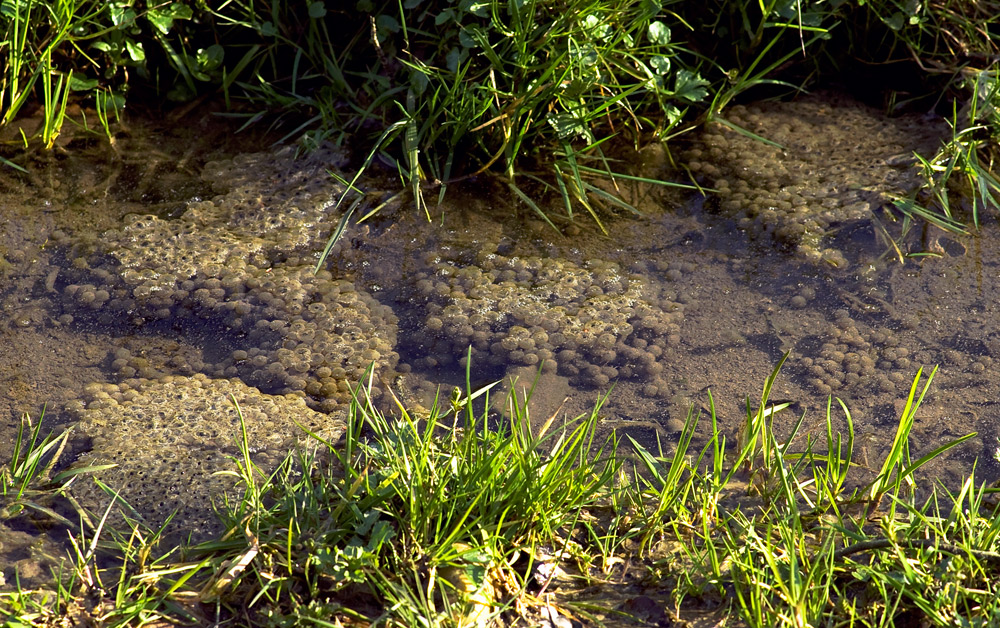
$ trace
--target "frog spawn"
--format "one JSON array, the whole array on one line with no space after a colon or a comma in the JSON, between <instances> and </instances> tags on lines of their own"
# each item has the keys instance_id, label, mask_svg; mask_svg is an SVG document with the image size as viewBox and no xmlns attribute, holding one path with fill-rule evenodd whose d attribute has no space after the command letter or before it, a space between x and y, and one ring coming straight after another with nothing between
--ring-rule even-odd
<instances>
[{"instance_id":1,"label":"frog spawn","mask_svg":"<svg viewBox=\"0 0 1000 628\"><path fill-rule=\"evenodd\" d=\"M729 124L762 137L772 143L756 140L721 122L712 123L682 156L691 172L706 185L715 188L721 212L736 218L739 225L757 238L766 238L797 252L805 259L841 267L848 263L842 251L832 247L828 237L837 228L851 223L866 224L873 213L895 196L905 196L920 184L912 151L932 155L949 129L943 121L912 115L888 119L869 108L845 98L825 94L796 101L731 107L724 114Z\"/></svg>"},{"instance_id":2,"label":"frog spawn","mask_svg":"<svg viewBox=\"0 0 1000 628\"><path fill-rule=\"evenodd\" d=\"M619 378L641 378L650 382L643 390L652 397L669 388L657 379L664 369L660 360L672 343L676 345L683 310L679 303L655 294L647 283L610 262L594 260L579 265L569 261L535 257L508 257L493 253L481 253L474 262L433 254L426 270L417 275L411 300L422 309L416 352L426 356L415 365L426 367L446 366L450 356L462 356L470 346L473 363L499 367L540 365L543 371L555 370L578 386L600 388Z\"/></svg>"},{"instance_id":3,"label":"frog spawn","mask_svg":"<svg viewBox=\"0 0 1000 628\"><path fill-rule=\"evenodd\" d=\"M144 517L149 525L160 526L174 511L183 523L183 537L190 533L196 540L218 532L218 522L211 509L212 501L223 497L236 498L232 476L218 475L219 471L237 471L233 456L238 457L237 438L244 428L257 465L269 472L304 435L299 425L334 443L344 431L344 423L339 417L310 410L301 397L266 395L236 379L210 379L200 373L190 377L165 377L158 380L136 380L119 384L91 384L84 392L84 399L70 408L78 420L81 431L92 440L92 449L78 463L82 465L117 465L94 474L97 479L121 492L119 496ZM111 498L93 483L76 483L73 494L86 506L101 513Z\"/></svg>"},{"instance_id":4,"label":"frog spawn","mask_svg":"<svg viewBox=\"0 0 1000 628\"><path fill-rule=\"evenodd\" d=\"M834 323L828 328L827 332L814 339L815 343L820 345L817 352L807 352L811 357L802 358L799 363L807 372L807 381L819 394L824 396L849 390L856 390L864 382L870 382L876 374L875 368L878 357L877 345L872 342L871 331L863 326L859 329L857 323L850 318L846 310L840 310ZM886 380L889 391L894 390L894 384Z\"/></svg>"},{"instance_id":5,"label":"frog spawn","mask_svg":"<svg viewBox=\"0 0 1000 628\"><path fill-rule=\"evenodd\" d=\"M223 481L210 473L232 467L227 458L240 426L232 420L230 393L247 402L255 417L247 438L251 450L284 453L303 432L296 422L335 438L346 414L353 384L361 381L369 364L374 363L378 376L371 396L381 397L381 379L391 377L399 357L394 351L397 329L395 314L353 283L346 269L356 263L352 247L340 245L332 251L332 269L313 274L316 251L332 230L331 203L341 189L327 173L322 155L297 163L290 154L280 153L208 166L210 177L231 174L238 187L211 200L194 200L178 219L138 215L99 239L60 240L68 262L54 287L64 295L59 322L134 337L182 337L182 347L173 352L144 351L141 342L119 342L106 359L120 382L90 390L82 403L71 403L95 447L85 463L114 462L120 466L101 477L111 486L120 485L140 512L154 522L179 505L185 517L207 512L208 495L220 495ZM187 507L182 497L202 485L203 504ZM100 496L90 491L86 496L96 505Z\"/></svg>"},{"instance_id":6,"label":"frog spawn","mask_svg":"<svg viewBox=\"0 0 1000 628\"><path fill-rule=\"evenodd\" d=\"M239 189L210 201L195 201L177 221L148 216L135 217L119 230L104 235L101 248L90 255L74 258L71 270L64 274L65 315L102 325L129 325L136 334L151 325L194 330L215 327L213 343L227 345L228 353L198 365L196 369L215 377L238 377L271 393L303 395L313 407L329 412L350 401L349 383L360 380L369 362L390 371L399 359L395 351L396 320L393 313L347 279L336 279L329 270L313 275L313 258L295 254L318 246L316 238L328 224L329 200L337 189L325 183L326 193L291 194L288 202L312 202L306 209L245 201L254 191ZM141 371L150 367L127 356L115 356L112 362L123 379L139 374L150 377L171 372L168 368ZM336 260L349 264L353 250L342 246L333 252ZM300 167L325 181L333 179L308 163ZM277 227L269 217L274 211L282 216ZM300 183L301 174L289 174L287 179ZM284 167L295 172L298 167L288 160ZM265 162L271 168L282 159Z\"/></svg>"},{"instance_id":7,"label":"frog spawn","mask_svg":"<svg viewBox=\"0 0 1000 628\"><path fill-rule=\"evenodd\" d=\"M993 366L994 358L984 353L970 355L954 349L931 345L900 322L891 320L865 321L852 318L847 308L834 311L834 321L820 334L804 339L798 353L807 356L796 361L806 382L821 395L857 395L861 393L883 393L895 397L905 396L918 369L944 365L948 368L937 377L937 387L960 386L975 383Z\"/></svg>"}]
</instances>

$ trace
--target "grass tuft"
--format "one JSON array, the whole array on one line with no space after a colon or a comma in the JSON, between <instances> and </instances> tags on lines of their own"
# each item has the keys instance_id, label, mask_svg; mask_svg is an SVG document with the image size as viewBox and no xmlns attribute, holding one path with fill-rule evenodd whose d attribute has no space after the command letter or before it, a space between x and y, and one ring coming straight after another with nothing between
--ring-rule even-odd
<instances>
[{"instance_id":1,"label":"grass tuft","mask_svg":"<svg viewBox=\"0 0 1000 628\"><path fill-rule=\"evenodd\" d=\"M844 402L829 398L821 435L803 432L804 415L791 421L787 437L778 440L773 426L789 409L768 399L780 371L780 362L766 381L757 409L748 406L746 426L731 440L720 432L713 397L708 395L706 422L693 407L678 441L651 452L632 439L633 463L625 467L615 438L599 444L595 438L604 396L588 414L570 420L557 414L532 422L528 409L532 389L508 395L503 415L489 414L491 386L473 389L468 366L465 386L435 400L429 409L397 399L393 413L376 407L369 394L375 373L356 386L345 436L338 444L312 437L312 446L293 453L271 474L254 465L243 433L234 479L242 489L240 498L220 504L227 532L218 539L187 548L159 549L163 532L130 522L123 531L107 528L110 510L72 539L71 573L59 573L52 592L18 589L0 595L0 607L22 625L50 625L88 605L90 618L103 625L135 625L164 620L192 623L239 621L252 625L304 625L466 626L561 615L591 622L603 613L622 613L569 594L580 587L635 586L668 592L676 609L696 608L713 599L719 614L752 626L891 625L905 620L937 624L989 625L1000 617L1000 519L993 489L977 481L975 469L954 489L917 480L922 466L969 436L935 448L915 461L909 455L910 430L933 375L916 374L891 447L875 475L854 459L854 421ZM12 461L11 492L25 477L43 477L59 440L38 439L35 427ZM847 435L834 433L842 412Z\"/></svg>"}]
</instances>

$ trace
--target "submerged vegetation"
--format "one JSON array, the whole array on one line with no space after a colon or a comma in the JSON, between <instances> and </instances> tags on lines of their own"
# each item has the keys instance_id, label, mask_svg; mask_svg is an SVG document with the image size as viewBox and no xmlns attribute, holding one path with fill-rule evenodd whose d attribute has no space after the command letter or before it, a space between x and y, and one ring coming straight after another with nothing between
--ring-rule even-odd
<instances>
[{"instance_id":1,"label":"submerged vegetation","mask_svg":"<svg viewBox=\"0 0 1000 628\"><path fill-rule=\"evenodd\" d=\"M910 75L909 80L888 83L887 109L936 109L951 118L955 137L935 155L922 155L918 163L927 181L924 192L895 204L907 217L918 216L953 230L977 224L983 209L996 206L1000 188L994 166L998 133L1000 6L991 1L900 3L893 0L820 2L679 2L675 0L580 0L495 2L412 0L361 0L346 3L230 2L215 6L184 0L169 3L5 0L0 6L2 65L0 69L0 124L20 127L13 144L52 147L66 123L78 124L113 136L113 122L127 104L152 94L179 103L217 91L247 123L285 117L286 138L301 138L308 147L329 139L359 149L352 191L373 162L389 165L398 173L403 193L366 193L355 197L368 216L407 194L430 217L426 194L442 199L449 184L486 172L498 174L516 197L548 221L569 219L584 211L600 225L602 212L633 209L616 192L617 180L630 176L626 166L612 159L610 140L640 146L655 140L670 146L677 136L721 116L728 105L747 92L760 96L791 93L842 79L871 98L886 76ZM37 103L41 107L33 127L17 121ZM67 109L70 102L86 105L77 115Z\"/></svg>"},{"instance_id":2,"label":"submerged vegetation","mask_svg":"<svg viewBox=\"0 0 1000 628\"><path fill-rule=\"evenodd\" d=\"M467 626L568 617L599 625L602 618L631 619L630 599L654 597L660 618L677 618L696 608L739 618L750 626L853 625L991 625L1000 619L1000 513L991 489L978 482L974 471L953 491L919 479L919 468L972 434L911 459L909 429L934 376L916 373L898 423L895 442L877 470L857 460L852 416L842 401L828 401L823 434L804 433L800 416L787 439L777 439L772 423L788 407L768 399L781 363L768 379L755 410L748 399L745 425L733 444L719 431L710 393L706 418L693 409L673 450L652 451L633 441L630 456L613 440L595 443L602 398L589 414L570 420L558 415L532 421L528 411L531 389L510 393L502 417L481 409L493 386L475 390L470 386L415 413L400 402L392 413L379 412L368 395L370 380L356 387L348 431L340 444L315 439L315 447L291 455L271 474L253 464L244 434L235 482L242 486L242 498L218 505L228 532L217 540L184 549L159 547L160 533L133 522L131 531L104 529L104 518L86 518L74 534L74 555L51 591L19 589L0 595L0 607L20 626L58 625L68 617L88 616L101 625L143 625L163 619L182 622L280 626L302 625ZM54 440L43 440L11 463L9 477L24 477L24 462L46 458ZM628 595L611 594L626 584Z\"/></svg>"}]
</instances>

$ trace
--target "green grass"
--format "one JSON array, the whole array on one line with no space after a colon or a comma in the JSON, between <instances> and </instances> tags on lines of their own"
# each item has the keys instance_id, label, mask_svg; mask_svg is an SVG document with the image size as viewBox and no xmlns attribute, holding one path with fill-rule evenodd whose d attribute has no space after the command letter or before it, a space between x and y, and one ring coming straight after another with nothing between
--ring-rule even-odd
<instances>
[{"instance_id":1,"label":"green grass","mask_svg":"<svg viewBox=\"0 0 1000 628\"><path fill-rule=\"evenodd\" d=\"M932 157L916 155L918 166L924 184L912 197L896 199L895 205L903 214L918 217L947 231L964 234L967 225L978 228L986 210L1000 208L1000 185L994 165L1000 133L1000 72L983 70L966 72L962 84L969 94L968 102L959 111L958 104L954 104L951 120L952 136Z\"/></svg>"},{"instance_id":2,"label":"green grass","mask_svg":"<svg viewBox=\"0 0 1000 628\"><path fill-rule=\"evenodd\" d=\"M55 574L51 590L16 590L0 595L0 608L14 625L53 625L95 599L88 613L103 625L141 625L162 619L199 623L237 618L252 625L335 625L436 626L481 625L490 618L531 617L543 604L573 618L593 617L594 605L566 594L584 586L617 586L622 564L631 564L632 583L668 593L675 609L697 608L714 599L720 613L754 626L883 625L922 621L932 625L989 625L1000 617L996 580L1000 572L1000 519L992 489L977 481L974 469L959 485L948 487L918 477L921 466L972 435L944 444L913 462L909 456L910 427L932 377L915 376L892 446L877 472L865 472L855 460L854 420L844 403L829 399L822 434L802 433L805 416L785 417L788 407L768 400L781 365L769 377L756 409L748 403L746 426L730 440L720 432L711 395L705 420L693 409L672 452L651 452L632 440L630 458L617 441L595 442L603 396L589 413L576 418L528 416L528 396L509 396L503 417L486 414L491 387L457 389L427 409L400 403L389 415L375 408L367 393L371 379L356 387L347 433L339 445L312 438L312 446L292 454L271 474L254 466L244 434L234 483L242 487L242 498L219 505L228 532L216 540L183 549L159 547L161 532L133 523L121 531L105 527L107 513L75 534L66 573ZM22 482L27 469L43 470L57 440L26 441L9 467ZM542 594L552 581L531 574L552 572L557 564L563 570L554 596ZM779 441L772 426L779 416L792 423L788 438ZM846 424L847 434L835 434L834 424Z\"/></svg>"},{"instance_id":3,"label":"green grass","mask_svg":"<svg viewBox=\"0 0 1000 628\"><path fill-rule=\"evenodd\" d=\"M712 591L723 597L736 593L727 610L752 626L891 625L893 616L916 609L930 618L956 616L987 621L997 609L996 601L977 607L990 593L976 588L952 587L950 599L937 592L915 593L914 581L899 577L899 569L914 563L916 572L937 573L937 551L976 558L977 566L963 564L962 573L983 585L992 571L981 566L994 559L997 546L991 514L995 508L984 508L982 486L976 496L974 473L957 496L938 486L924 505L917 502L912 471L973 435L955 439L912 463L907 454L910 426L920 400L914 398L921 378L917 373L892 446L874 480L851 487L854 438L852 416L840 402L848 430L846 438L833 434L833 401L827 405L825 443L798 435L804 417L798 418L786 442L776 441L771 425L781 406L769 406L767 395L777 369L768 380L759 410L748 410L747 425L756 426L758 442L748 438L732 460L728 475L718 462L720 435L717 430L701 454L712 453L711 465L692 464L679 470L677 454L671 461L669 476L691 478L684 509L677 512L673 521L659 513L647 521L643 534L673 535L681 540L684 569L657 568L657 576L676 579L675 600L680 607L688 597L703 597ZM720 497L735 478L746 480L747 492L760 498L729 508L720 507ZM636 501L647 504L678 484L663 481L662 487L646 485ZM652 457L644 453L648 468L655 471ZM868 600L864 606L854 605L857 598ZM964 511L971 498L974 511ZM883 506L881 496L887 496L890 503Z\"/></svg>"},{"instance_id":4,"label":"green grass","mask_svg":"<svg viewBox=\"0 0 1000 628\"><path fill-rule=\"evenodd\" d=\"M103 132L111 137L107 114L109 102L116 113L124 107L125 95L139 84L167 74L166 67L172 66L172 74L190 78L189 66L208 67L219 46L195 50L177 49L178 40L185 41L182 23L195 16L191 7L183 3L135 7L131 1L97 2L90 0L57 0L50 2L12 0L0 3L0 126L18 125L26 107L40 106L41 124L35 131L18 126L20 144L26 148L37 144L46 149L52 149L65 124L72 120L66 115L70 100L94 107L99 118L98 127L91 129L84 117L71 121L95 132ZM196 75L206 82L211 79L204 71ZM195 95L193 83L188 96ZM187 39L187 46L196 43ZM161 61L164 67L154 67ZM6 165L16 165L5 159Z\"/></svg>"},{"instance_id":5,"label":"green grass","mask_svg":"<svg viewBox=\"0 0 1000 628\"><path fill-rule=\"evenodd\" d=\"M796 92L851 71L850 60L886 65L914 59L925 69L924 81L891 98L894 108L914 99L954 103L954 138L934 156L923 156L924 190L895 204L904 215L952 229L978 226L981 213L996 206L997 72L988 63L997 53L1000 7L993 1L902 3L890 0L859 3L642 0L596 0L448 2L429 0L362 0L345 4L280 0L266 4L238 0L214 6L188 0L152 5L131 1L60 0L47 3L12 0L0 6L0 125L13 125L26 106L40 103L43 121L37 131L21 130L19 144L52 149L67 121L113 137L116 119L130 99L182 102L216 91L248 125L266 120L282 127L285 139L309 148L325 141L348 144L359 154L343 207L359 204L356 220L367 219L386 205L363 176L376 159L398 171L400 197L430 219L449 187L478 176L500 176L516 205L554 225L584 215L606 232L610 215L635 211L620 195L620 183L634 174L615 157L623 148L661 141L670 149L679 137L712 119L725 120L725 107L738 98ZM82 116L67 116L70 102L84 105Z\"/></svg>"},{"instance_id":6,"label":"green grass","mask_svg":"<svg viewBox=\"0 0 1000 628\"><path fill-rule=\"evenodd\" d=\"M53 474L59 463L72 432L70 428L57 435L50 434L41 438L41 427L45 411L34 421L25 413L18 426L10 461L0 468L0 520L11 520L27 516L42 516L71 527L75 525L52 508L52 503L56 498L64 496L68 488L78 475L106 468L102 466L79 467Z\"/></svg>"},{"instance_id":7,"label":"green grass","mask_svg":"<svg viewBox=\"0 0 1000 628\"><path fill-rule=\"evenodd\" d=\"M245 527L259 549L259 557L249 568L259 589L254 596L273 601L270 616L296 618L318 599L337 599L338 593L361 588L377 606L392 610L403 625L406 617L421 617L435 626L460 622L460 614L494 602L484 591L500 585L524 588L510 566L518 554L532 555L535 546L560 544L560 536L572 528L581 510L602 495L616 468L611 444L593 451L599 404L591 414L566 423L561 416L536 432L532 432L523 400L509 397L509 422L489 428L486 415L473 410L477 397L489 408L488 390L466 390L450 400L437 400L423 417L412 416L401 404L396 416L388 416L375 409L363 385L357 391L345 442L341 447L321 442L319 451L302 455L266 479L245 459L240 479L248 497L229 507L227 518L235 528ZM298 469L314 469L319 473L296 475Z\"/></svg>"}]
</instances>

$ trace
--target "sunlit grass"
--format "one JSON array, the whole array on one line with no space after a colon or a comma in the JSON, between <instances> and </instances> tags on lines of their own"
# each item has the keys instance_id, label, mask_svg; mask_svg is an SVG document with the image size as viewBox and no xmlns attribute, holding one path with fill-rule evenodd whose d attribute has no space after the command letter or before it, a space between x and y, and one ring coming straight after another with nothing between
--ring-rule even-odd
<instances>
[{"instance_id":1,"label":"sunlit grass","mask_svg":"<svg viewBox=\"0 0 1000 628\"><path fill-rule=\"evenodd\" d=\"M910 197L897 199L894 206L904 214L921 218L949 232L964 233L967 225L978 229L985 211L1000 208L1000 181L996 172L997 144L1000 134L1000 75L995 71L968 72L963 86L969 98L966 104L960 111L956 102L951 119L952 137L931 157L916 155L918 168L924 185Z\"/></svg>"},{"instance_id":2,"label":"sunlit grass","mask_svg":"<svg viewBox=\"0 0 1000 628\"><path fill-rule=\"evenodd\" d=\"M919 617L935 625L962 619L983 626L1000 617L995 581L1000 574L1000 524L993 489L980 484L972 471L958 487L944 487L918 478L919 467L970 436L941 445L914 462L909 457L910 427L931 379L916 375L892 445L876 474L858 474L852 416L842 401L828 400L824 438L801 432L804 415L794 419L787 437L779 441L772 426L789 408L769 401L769 391L781 372L775 367L755 408L748 404L746 427L731 440L720 432L711 395L706 418L692 408L679 441L654 454L632 440L633 461L626 466L619 443L594 441L604 398L589 413L571 420L558 414L531 421L527 396L511 393L502 416L488 413L490 387L457 389L428 408L399 403L391 414L376 408L368 395L370 379L356 387L347 434L339 444L313 439L313 446L291 454L272 474L254 466L244 434L234 482L242 487L242 497L219 506L228 531L218 539L183 549L161 547L162 532L131 521L122 531L107 528L108 510L74 535L67 567L49 590L14 590L0 595L0 609L24 625L48 625L80 609L83 599L100 600L87 611L100 625L138 625L163 619L198 623L240 616L254 625L351 624L455 626L532 616L540 610L587 618L594 605L563 597L581 585L614 586L626 562L652 583L667 581L677 610L709 597L724 601L718 613L754 626L892 625L897 617ZM12 490L29 477L42 477L58 440L37 439L37 433L18 450L5 486ZM538 597L557 576L561 593ZM847 426L846 436L833 431L839 420Z\"/></svg>"},{"instance_id":3,"label":"sunlit grass","mask_svg":"<svg viewBox=\"0 0 1000 628\"><path fill-rule=\"evenodd\" d=\"M326 142L349 143L361 157L347 178L352 184L338 207L361 206L352 216L361 222L394 203L408 203L430 220L451 186L478 176L501 177L517 214L535 215L555 228L582 215L607 234L612 215L636 212L621 193L619 183L637 174L610 157L612 147L662 142L669 151L680 136L712 120L723 121L728 104L764 88L792 94L838 74L837 59L850 54L877 64L914 59L932 76L951 76L936 87L953 103L953 138L936 155L919 157L924 186L913 197L896 199L895 207L906 216L956 231L979 226L982 214L996 207L1000 187L995 167L998 120L995 35L1000 7L994 2L867 3L783 2L741 3L722 0L687 4L673 0L577 0L442 4L416 0L369 0L350 8L335 3L278 1L267 5L239 0L216 5L184 1L145 7L126 2L61 1L48 3L8 2L0 13L0 125L12 125L28 104L40 103L41 122L36 131L21 130L17 144L52 149L68 120L89 128L88 111L97 119L92 128L113 140L116 121L133 94L154 92L156 99L182 103L216 89L247 125L267 121L284 129L282 141L297 142L306 150ZM396 167L399 188L368 198L362 191L373 160ZM643 184L673 185L668 181L639 177ZM84 104L79 114L70 114L69 104ZM24 169L4 155L0 163Z\"/></svg>"}]
</instances>

